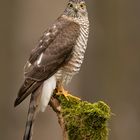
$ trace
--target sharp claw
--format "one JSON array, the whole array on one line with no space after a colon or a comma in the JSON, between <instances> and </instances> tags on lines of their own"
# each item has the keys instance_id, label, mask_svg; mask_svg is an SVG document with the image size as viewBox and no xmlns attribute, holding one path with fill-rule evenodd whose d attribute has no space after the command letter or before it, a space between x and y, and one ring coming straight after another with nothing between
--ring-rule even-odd
<instances>
[{"instance_id":1,"label":"sharp claw","mask_svg":"<svg viewBox=\"0 0 140 140\"><path fill-rule=\"evenodd\" d=\"M64 97L67 98L65 99L69 101L68 94L66 97L64 94Z\"/></svg>"},{"instance_id":2,"label":"sharp claw","mask_svg":"<svg viewBox=\"0 0 140 140\"><path fill-rule=\"evenodd\" d=\"M69 92L65 90L62 86L61 86L57 88L57 92L56 95L63 95L69 102L69 98L68 97L74 98L78 100L82 100L81 99L77 97L70 94L69 93Z\"/></svg>"},{"instance_id":3,"label":"sharp claw","mask_svg":"<svg viewBox=\"0 0 140 140\"><path fill-rule=\"evenodd\" d=\"M55 94L58 95L62 95L68 100L69 100L68 96L71 96L66 92L68 91L62 92L63 91L59 91Z\"/></svg>"}]
</instances>

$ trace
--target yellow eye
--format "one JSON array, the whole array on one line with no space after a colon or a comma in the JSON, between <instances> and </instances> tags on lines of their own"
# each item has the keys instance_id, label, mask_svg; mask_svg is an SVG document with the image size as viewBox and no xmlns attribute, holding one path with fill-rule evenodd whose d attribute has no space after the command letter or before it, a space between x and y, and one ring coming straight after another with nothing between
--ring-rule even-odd
<instances>
[{"instance_id":1,"label":"yellow eye","mask_svg":"<svg viewBox=\"0 0 140 140\"><path fill-rule=\"evenodd\" d=\"M68 3L68 6L71 8L73 8L73 4L72 3Z\"/></svg>"},{"instance_id":2,"label":"yellow eye","mask_svg":"<svg viewBox=\"0 0 140 140\"><path fill-rule=\"evenodd\" d=\"M81 5L80 3L80 6L83 10L85 6L85 5L83 2Z\"/></svg>"}]
</instances>

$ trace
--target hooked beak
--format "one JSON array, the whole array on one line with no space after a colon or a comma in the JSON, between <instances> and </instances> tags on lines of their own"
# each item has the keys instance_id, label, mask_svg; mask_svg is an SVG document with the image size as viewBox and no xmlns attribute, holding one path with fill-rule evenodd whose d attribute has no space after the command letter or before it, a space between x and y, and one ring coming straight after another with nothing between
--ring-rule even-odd
<instances>
[{"instance_id":1,"label":"hooked beak","mask_svg":"<svg viewBox=\"0 0 140 140\"><path fill-rule=\"evenodd\" d=\"M75 13L79 12L78 11L78 7L76 5L74 8Z\"/></svg>"}]
</instances>

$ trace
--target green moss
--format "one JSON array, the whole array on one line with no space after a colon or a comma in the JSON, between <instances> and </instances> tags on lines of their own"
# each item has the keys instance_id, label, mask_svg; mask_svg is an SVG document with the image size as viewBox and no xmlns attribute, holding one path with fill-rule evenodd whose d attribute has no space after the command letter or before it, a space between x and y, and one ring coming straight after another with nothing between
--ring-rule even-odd
<instances>
[{"instance_id":1,"label":"green moss","mask_svg":"<svg viewBox=\"0 0 140 140\"><path fill-rule=\"evenodd\" d=\"M58 99L60 101L62 109L61 112L64 118L66 129L68 133L69 140L107 140L108 138L108 133L107 122L110 118L110 109L104 102L100 101L96 103L89 103L85 101L80 101L73 98L69 97L69 101L63 96L59 96Z\"/></svg>"}]
</instances>

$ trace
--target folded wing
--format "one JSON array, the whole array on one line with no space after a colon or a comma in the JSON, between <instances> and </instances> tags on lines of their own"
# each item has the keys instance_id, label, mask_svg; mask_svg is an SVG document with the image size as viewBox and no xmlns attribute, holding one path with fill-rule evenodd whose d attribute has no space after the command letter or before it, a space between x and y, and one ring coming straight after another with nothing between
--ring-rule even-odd
<instances>
[{"instance_id":1,"label":"folded wing","mask_svg":"<svg viewBox=\"0 0 140 140\"><path fill-rule=\"evenodd\" d=\"M32 52L28 62L26 63L25 68L25 80L19 91L17 98L15 102L15 106L16 106L22 102L28 95L35 92L42 83L56 73L59 69L60 68L66 64L72 56L73 49L75 45L80 32L79 25L63 18L59 18L56 22L51 28L46 31L41 39L39 44Z\"/></svg>"}]
</instances>

